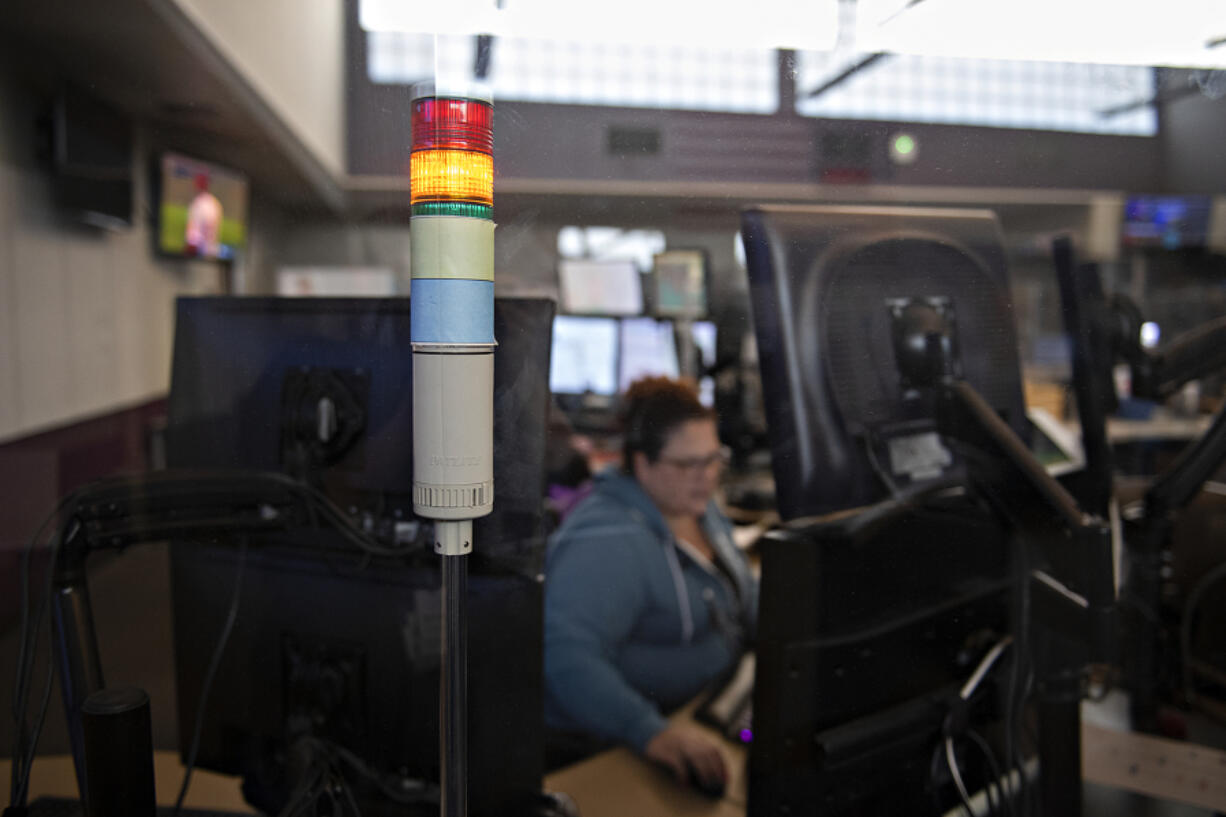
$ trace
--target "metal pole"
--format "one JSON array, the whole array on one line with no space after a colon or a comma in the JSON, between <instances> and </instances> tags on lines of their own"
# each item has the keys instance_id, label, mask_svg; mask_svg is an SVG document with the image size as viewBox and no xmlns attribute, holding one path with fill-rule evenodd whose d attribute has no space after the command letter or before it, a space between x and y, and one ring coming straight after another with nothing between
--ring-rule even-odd
<instances>
[{"instance_id":1,"label":"metal pole","mask_svg":"<svg viewBox=\"0 0 1226 817\"><path fill-rule=\"evenodd\" d=\"M1080 703L1082 696L1082 679L1079 669L1084 648L1043 625L1036 634L1035 654L1039 772L1041 814L1056 817L1078 817L1082 814L1081 735Z\"/></svg>"},{"instance_id":2,"label":"metal pole","mask_svg":"<svg viewBox=\"0 0 1226 817\"><path fill-rule=\"evenodd\" d=\"M467 817L467 662L467 557L463 555L443 555L442 560L442 674L440 686L440 733L442 766L440 772L441 814L445 817Z\"/></svg>"}]
</instances>

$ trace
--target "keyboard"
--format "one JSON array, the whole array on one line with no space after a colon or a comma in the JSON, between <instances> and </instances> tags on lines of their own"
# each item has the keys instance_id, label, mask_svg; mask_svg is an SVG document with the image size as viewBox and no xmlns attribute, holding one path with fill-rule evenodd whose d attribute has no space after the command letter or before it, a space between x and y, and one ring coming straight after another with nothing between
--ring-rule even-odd
<instances>
[{"instance_id":1,"label":"keyboard","mask_svg":"<svg viewBox=\"0 0 1226 817\"><path fill-rule=\"evenodd\" d=\"M734 669L721 683L716 686L695 712L695 719L716 729L729 740L747 744L752 741L752 700L755 670L755 656L751 653L746 653Z\"/></svg>"}]
</instances>

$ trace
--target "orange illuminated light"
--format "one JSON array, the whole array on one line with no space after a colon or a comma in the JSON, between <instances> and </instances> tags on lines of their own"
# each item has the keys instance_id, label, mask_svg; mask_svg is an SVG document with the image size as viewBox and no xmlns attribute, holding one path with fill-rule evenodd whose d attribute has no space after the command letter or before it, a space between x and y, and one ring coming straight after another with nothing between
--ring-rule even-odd
<instances>
[{"instance_id":1,"label":"orange illuminated light","mask_svg":"<svg viewBox=\"0 0 1226 817\"><path fill-rule=\"evenodd\" d=\"M436 150L413 151L410 157L410 183L411 203L450 201L476 202L491 205L493 200L493 158L489 154L463 150Z\"/></svg>"}]
</instances>

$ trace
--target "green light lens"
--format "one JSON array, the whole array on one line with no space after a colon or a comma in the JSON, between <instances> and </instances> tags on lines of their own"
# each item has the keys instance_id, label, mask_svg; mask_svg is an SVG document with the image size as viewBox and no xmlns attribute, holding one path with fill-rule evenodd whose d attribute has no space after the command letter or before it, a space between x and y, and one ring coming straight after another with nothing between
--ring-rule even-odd
<instances>
[{"instance_id":1,"label":"green light lens","mask_svg":"<svg viewBox=\"0 0 1226 817\"><path fill-rule=\"evenodd\" d=\"M411 216L458 216L474 218L492 219L492 206L465 202L424 202L411 205Z\"/></svg>"}]
</instances>

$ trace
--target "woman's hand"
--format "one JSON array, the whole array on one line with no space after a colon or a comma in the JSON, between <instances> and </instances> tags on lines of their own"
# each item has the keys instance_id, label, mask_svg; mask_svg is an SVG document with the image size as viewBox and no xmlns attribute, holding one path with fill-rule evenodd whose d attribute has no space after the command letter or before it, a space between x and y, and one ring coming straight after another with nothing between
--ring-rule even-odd
<instances>
[{"instance_id":1,"label":"woman's hand","mask_svg":"<svg viewBox=\"0 0 1226 817\"><path fill-rule=\"evenodd\" d=\"M715 741L696 728L677 724L669 724L649 741L644 751L647 758L669 769L680 783L711 787L725 785L727 778L727 772L722 755ZM691 781L691 770L699 779Z\"/></svg>"}]
</instances>

